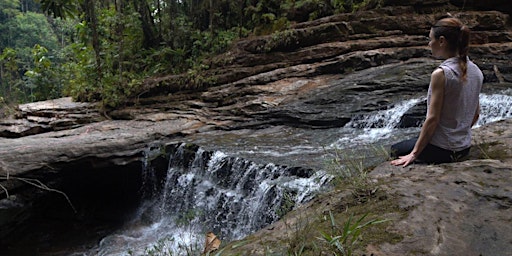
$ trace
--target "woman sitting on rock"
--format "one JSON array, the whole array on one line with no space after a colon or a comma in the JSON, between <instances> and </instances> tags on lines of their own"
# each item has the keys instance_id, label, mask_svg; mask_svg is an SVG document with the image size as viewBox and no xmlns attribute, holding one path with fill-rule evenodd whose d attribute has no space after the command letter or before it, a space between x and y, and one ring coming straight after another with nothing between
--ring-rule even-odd
<instances>
[{"instance_id":1,"label":"woman sitting on rock","mask_svg":"<svg viewBox=\"0 0 512 256\"><path fill-rule=\"evenodd\" d=\"M480 110L479 97L483 81L483 75L480 69L467 57L469 46L470 29L454 17L448 17L440 20L431 28L429 36L429 46L434 57L446 60L431 73L431 80L428 91L427 104L427 115L418 138L403 141L391 146L391 156L399 159L391 160L392 165L405 167L417 160L421 162L432 164L452 162L468 155L471 144L471 128L478 119Z\"/></svg>"}]
</instances>

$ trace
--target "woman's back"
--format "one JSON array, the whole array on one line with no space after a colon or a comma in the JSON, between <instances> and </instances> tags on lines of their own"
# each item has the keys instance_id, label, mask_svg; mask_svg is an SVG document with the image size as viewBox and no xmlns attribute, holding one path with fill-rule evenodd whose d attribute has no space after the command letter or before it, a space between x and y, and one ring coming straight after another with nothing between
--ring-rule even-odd
<instances>
[{"instance_id":1,"label":"woman's back","mask_svg":"<svg viewBox=\"0 0 512 256\"><path fill-rule=\"evenodd\" d=\"M439 20L431 27L429 35L429 46L434 57L445 59L438 69L433 71L428 93L428 110L418 138L414 138L402 141L391 146L391 156L399 158L391 161L391 164L404 167L418 160L428 163L443 163L456 161L461 158L468 155L471 145L471 127L479 117L479 95L483 81L483 75L479 68L467 58L469 47L470 29L455 17L446 17Z\"/></svg>"},{"instance_id":2,"label":"woman's back","mask_svg":"<svg viewBox=\"0 0 512 256\"><path fill-rule=\"evenodd\" d=\"M467 148L471 145L471 126L478 107L478 99L481 89L483 81L483 75L479 68L471 61L467 59L467 72L465 82L461 78L458 57L454 57L446 60L439 66L444 71L445 77L444 100L439 124L431 140L431 144L449 150L458 151ZM430 100L430 90L428 100Z\"/></svg>"}]
</instances>

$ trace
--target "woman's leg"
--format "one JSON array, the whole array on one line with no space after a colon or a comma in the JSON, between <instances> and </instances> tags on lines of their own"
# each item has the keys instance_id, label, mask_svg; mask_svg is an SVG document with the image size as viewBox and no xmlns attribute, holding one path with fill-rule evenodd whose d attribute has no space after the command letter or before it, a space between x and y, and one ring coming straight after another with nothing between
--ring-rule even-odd
<instances>
[{"instance_id":1,"label":"woman's leg","mask_svg":"<svg viewBox=\"0 0 512 256\"><path fill-rule=\"evenodd\" d=\"M434 164L447 163L456 161L465 156L469 154L469 148L458 152L455 152L448 150L429 144L427 145L420 154L416 160L429 164ZM390 157L395 158L409 154L413 149L418 138L413 138L411 139L402 141L391 146Z\"/></svg>"},{"instance_id":2,"label":"woman's leg","mask_svg":"<svg viewBox=\"0 0 512 256\"><path fill-rule=\"evenodd\" d=\"M406 155L410 153L413 149L417 140L417 138L413 138L411 139L405 140L395 144L391 146L391 150L390 155L392 158L397 158L397 157Z\"/></svg>"},{"instance_id":3,"label":"woman's leg","mask_svg":"<svg viewBox=\"0 0 512 256\"><path fill-rule=\"evenodd\" d=\"M426 163L431 164L436 164L453 162L455 160L453 154L453 152L430 144L427 144L427 145L423 151L422 151L418 157L418 159Z\"/></svg>"}]
</instances>

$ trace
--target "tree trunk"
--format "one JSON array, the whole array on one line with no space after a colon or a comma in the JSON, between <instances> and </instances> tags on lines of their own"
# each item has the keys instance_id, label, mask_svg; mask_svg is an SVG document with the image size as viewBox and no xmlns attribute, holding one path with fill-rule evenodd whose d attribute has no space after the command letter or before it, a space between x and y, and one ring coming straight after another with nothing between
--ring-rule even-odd
<instances>
[{"instance_id":1,"label":"tree trunk","mask_svg":"<svg viewBox=\"0 0 512 256\"><path fill-rule=\"evenodd\" d=\"M162 16L163 18L162 11L161 2L160 0L156 0L157 6L158 29L158 36L159 38L163 38L162 33Z\"/></svg>"},{"instance_id":2,"label":"tree trunk","mask_svg":"<svg viewBox=\"0 0 512 256\"><path fill-rule=\"evenodd\" d=\"M123 34L124 28L124 23L121 21L122 22L118 22L117 27L115 32L117 37L118 43L118 73L121 79L123 79L122 75L124 70L123 68L124 54L124 38ZM117 0L115 4L117 13L122 18L120 19L124 19L123 10L124 5L123 0Z\"/></svg>"},{"instance_id":3,"label":"tree trunk","mask_svg":"<svg viewBox=\"0 0 512 256\"><path fill-rule=\"evenodd\" d=\"M213 27L214 11L213 0L209 0L209 26L210 34L213 35Z\"/></svg>"},{"instance_id":4,"label":"tree trunk","mask_svg":"<svg viewBox=\"0 0 512 256\"><path fill-rule=\"evenodd\" d=\"M100 55L101 51L100 46L98 30L98 22L97 17L95 11L95 5L94 0L86 0L85 5L86 9L86 13L90 22L89 25L92 32L92 43L95 54L97 76L95 80L95 86L101 86L100 82L102 77L101 57Z\"/></svg>"},{"instance_id":5,"label":"tree trunk","mask_svg":"<svg viewBox=\"0 0 512 256\"><path fill-rule=\"evenodd\" d=\"M246 7L246 0L240 0L240 5L239 22L238 27L239 25L239 37L242 38L242 30L245 22L244 17L245 17L244 12L244 11Z\"/></svg>"},{"instance_id":6,"label":"tree trunk","mask_svg":"<svg viewBox=\"0 0 512 256\"><path fill-rule=\"evenodd\" d=\"M143 47L147 49L151 48L156 47L161 43L161 39L156 31L154 21L147 1L143 0L133 0L132 2L135 8L139 14L142 25L142 28L144 36L144 40Z\"/></svg>"},{"instance_id":7,"label":"tree trunk","mask_svg":"<svg viewBox=\"0 0 512 256\"><path fill-rule=\"evenodd\" d=\"M166 37L167 43L170 47L174 48L176 46L174 45L175 39L174 41L173 36L175 29L175 23L174 25L175 14L177 17L178 10L177 12L176 4L175 0L170 0L169 3L168 12L169 10L168 16L169 14L169 26L168 28Z\"/></svg>"}]
</instances>

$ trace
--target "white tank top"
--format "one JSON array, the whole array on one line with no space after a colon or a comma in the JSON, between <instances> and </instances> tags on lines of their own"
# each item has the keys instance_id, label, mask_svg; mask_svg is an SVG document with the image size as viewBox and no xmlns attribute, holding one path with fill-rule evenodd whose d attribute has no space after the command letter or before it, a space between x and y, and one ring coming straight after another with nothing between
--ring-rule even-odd
<instances>
[{"instance_id":1,"label":"white tank top","mask_svg":"<svg viewBox=\"0 0 512 256\"><path fill-rule=\"evenodd\" d=\"M439 67L444 70L445 80L444 97L440 121L436 129L430 142L433 145L452 151L459 151L471 147L471 126L479 101L479 96L483 82L483 75L480 69L471 61L467 58L467 78L464 83L461 79L461 73L458 62L458 57L454 57L444 61ZM427 101L427 105L430 106L431 88L429 85Z\"/></svg>"}]
</instances>

